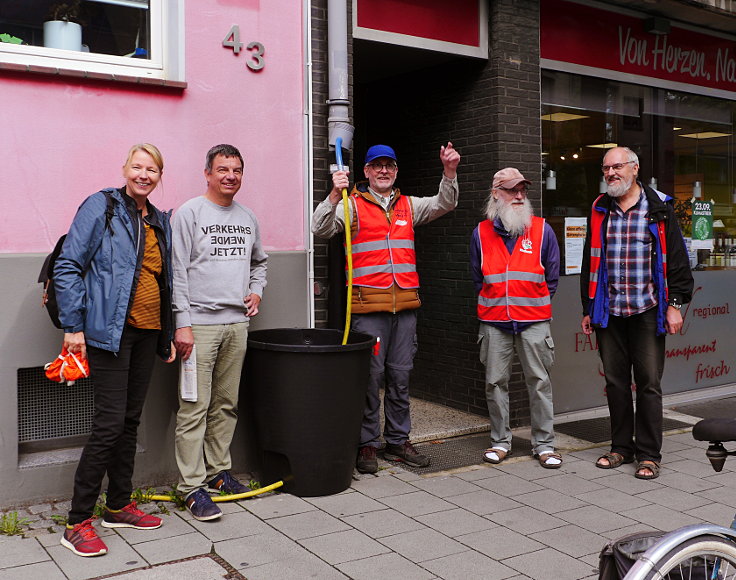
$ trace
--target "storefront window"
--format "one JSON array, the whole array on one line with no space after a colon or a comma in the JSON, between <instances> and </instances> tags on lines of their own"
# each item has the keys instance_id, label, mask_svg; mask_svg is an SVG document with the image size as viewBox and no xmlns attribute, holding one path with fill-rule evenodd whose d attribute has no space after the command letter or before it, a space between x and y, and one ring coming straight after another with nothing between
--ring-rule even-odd
<instances>
[{"instance_id":1,"label":"storefront window","mask_svg":"<svg viewBox=\"0 0 736 580\"><path fill-rule=\"evenodd\" d=\"M168 2L161 0L23 0L0 0L0 61L75 70L183 80L176 53L180 35L178 14L183 8L183 0Z\"/></svg>"},{"instance_id":2,"label":"storefront window","mask_svg":"<svg viewBox=\"0 0 736 580\"><path fill-rule=\"evenodd\" d=\"M682 230L687 239L704 237L697 219L698 232L693 236L693 208L696 201L711 202L712 228L707 235L708 239L696 241L691 252L692 267L699 269L715 269L736 267L736 177L734 173L734 121L736 106L732 101L681 92L559 72L543 71L542 100L543 172L546 178L543 193L543 214L553 226L560 237L564 234L565 218L587 216L593 199L605 190L600 165L606 150L616 145L630 147L640 158L640 179L646 184L675 197L675 205Z\"/></svg>"}]
</instances>

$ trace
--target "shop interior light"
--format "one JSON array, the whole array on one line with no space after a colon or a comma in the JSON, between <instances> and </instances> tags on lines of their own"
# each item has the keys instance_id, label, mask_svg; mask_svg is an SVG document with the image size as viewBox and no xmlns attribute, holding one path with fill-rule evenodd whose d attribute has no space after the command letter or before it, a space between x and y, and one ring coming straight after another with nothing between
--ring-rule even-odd
<instances>
[{"instance_id":1,"label":"shop interior light","mask_svg":"<svg viewBox=\"0 0 736 580\"><path fill-rule=\"evenodd\" d=\"M682 127L673 127L673 131L678 131L682 129Z\"/></svg>"},{"instance_id":2,"label":"shop interior light","mask_svg":"<svg viewBox=\"0 0 736 580\"><path fill-rule=\"evenodd\" d=\"M706 139L717 138L721 137L730 136L731 134L724 133L712 131L706 131L708 132L693 133L689 134L685 134L677 135L680 137L696 139Z\"/></svg>"},{"instance_id":3,"label":"shop interior light","mask_svg":"<svg viewBox=\"0 0 736 580\"><path fill-rule=\"evenodd\" d=\"M590 118L587 116L574 114L561 112L542 115L540 118L545 121L561 122Z\"/></svg>"},{"instance_id":4,"label":"shop interior light","mask_svg":"<svg viewBox=\"0 0 736 580\"><path fill-rule=\"evenodd\" d=\"M603 194L607 193L607 184L604 176L601 176L601 178L599 184L599 193Z\"/></svg>"},{"instance_id":5,"label":"shop interior light","mask_svg":"<svg viewBox=\"0 0 736 580\"><path fill-rule=\"evenodd\" d=\"M556 190L556 172L552 170L548 170L545 181L545 185L547 190Z\"/></svg>"},{"instance_id":6,"label":"shop interior light","mask_svg":"<svg viewBox=\"0 0 736 580\"><path fill-rule=\"evenodd\" d=\"M657 189L658 183L657 184L657 180L655 177L651 177L649 182L649 186L654 189Z\"/></svg>"},{"instance_id":7,"label":"shop interior light","mask_svg":"<svg viewBox=\"0 0 736 580\"><path fill-rule=\"evenodd\" d=\"M702 197L702 182L698 181L695 181L693 185L693 197L696 199L701 199Z\"/></svg>"},{"instance_id":8,"label":"shop interior light","mask_svg":"<svg viewBox=\"0 0 736 580\"><path fill-rule=\"evenodd\" d=\"M574 160L579 158L579 154L576 150L576 152L574 152L572 156Z\"/></svg>"},{"instance_id":9,"label":"shop interior light","mask_svg":"<svg viewBox=\"0 0 736 580\"><path fill-rule=\"evenodd\" d=\"M589 148L606 149L614 148L618 146L617 143L608 142L610 143L606 143L594 144L587 145L585 146Z\"/></svg>"}]
</instances>

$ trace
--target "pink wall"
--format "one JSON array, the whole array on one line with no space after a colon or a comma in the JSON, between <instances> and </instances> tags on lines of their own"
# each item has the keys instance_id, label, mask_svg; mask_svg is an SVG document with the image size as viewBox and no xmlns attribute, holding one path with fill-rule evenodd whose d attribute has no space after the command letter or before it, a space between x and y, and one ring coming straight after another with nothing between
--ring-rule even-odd
<instances>
[{"instance_id":1,"label":"pink wall","mask_svg":"<svg viewBox=\"0 0 736 580\"><path fill-rule=\"evenodd\" d=\"M252 208L259 218L264 244L269 250L299 250L304 248L304 166L306 154L303 141L303 59L301 3L290 0L186 0L186 90L142 90L120 83L93 83L35 75L0 76L0 208L0 253L47 252L66 230L81 200L103 187L122 185L121 170L128 148L134 143L148 141L161 148L165 161L163 184L150 197L160 209L175 208L191 197L205 193L203 172L205 153L210 146L225 142L238 146L245 158L245 182L236 199ZM247 51L237 56L220 44L233 24L239 24L242 42L260 41L265 47L265 67L255 74L246 65Z\"/></svg>"}]
</instances>

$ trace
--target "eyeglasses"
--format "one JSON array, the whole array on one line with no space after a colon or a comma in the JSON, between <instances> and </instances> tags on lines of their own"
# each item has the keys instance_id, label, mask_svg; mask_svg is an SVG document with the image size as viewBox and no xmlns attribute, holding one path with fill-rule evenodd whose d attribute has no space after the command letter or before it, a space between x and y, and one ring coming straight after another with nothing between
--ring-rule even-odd
<instances>
[{"instance_id":1,"label":"eyeglasses","mask_svg":"<svg viewBox=\"0 0 736 580\"><path fill-rule=\"evenodd\" d=\"M397 165L394 163L381 163L375 162L367 164L370 168L377 172L379 172L384 169L389 173L394 173L397 169Z\"/></svg>"},{"instance_id":2,"label":"eyeglasses","mask_svg":"<svg viewBox=\"0 0 736 580\"><path fill-rule=\"evenodd\" d=\"M601 169L604 174L608 172L608 171L612 169L617 172L623 169L626 165L631 163L635 163L635 161L629 161L622 163L618 163L611 165L603 165L602 164Z\"/></svg>"},{"instance_id":3,"label":"eyeglasses","mask_svg":"<svg viewBox=\"0 0 736 580\"><path fill-rule=\"evenodd\" d=\"M517 186L513 188L505 188L501 187L495 188L503 191L509 195L514 196L520 193L523 195L528 195L528 186Z\"/></svg>"}]
</instances>

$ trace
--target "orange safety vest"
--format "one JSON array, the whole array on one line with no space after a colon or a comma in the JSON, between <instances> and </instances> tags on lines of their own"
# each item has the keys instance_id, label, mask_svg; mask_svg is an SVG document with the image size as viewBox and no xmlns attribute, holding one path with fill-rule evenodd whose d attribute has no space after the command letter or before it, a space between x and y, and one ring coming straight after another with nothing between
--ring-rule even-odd
<instances>
[{"instance_id":1,"label":"orange safety vest","mask_svg":"<svg viewBox=\"0 0 736 580\"><path fill-rule=\"evenodd\" d=\"M413 215L410 201L404 195L398 198L388 214L377 204L366 200L358 194L352 194L351 199L355 216L353 223L357 223L357 231L352 239L353 285L377 288L389 288L395 283L400 287L406 289L419 287L414 240Z\"/></svg>"},{"instance_id":2,"label":"orange safety vest","mask_svg":"<svg viewBox=\"0 0 736 580\"><path fill-rule=\"evenodd\" d=\"M544 267L541 262L541 250L545 220L538 217L532 217L531 225L524 235L518 239L510 255L502 237L496 233L492 221L486 220L479 224L479 233L481 249L481 269L483 276L483 282L477 303L477 314L479 319L486 322L505 322L509 321L530 322L549 320L552 316L550 293L546 283Z\"/></svg>"}]
</instances>

